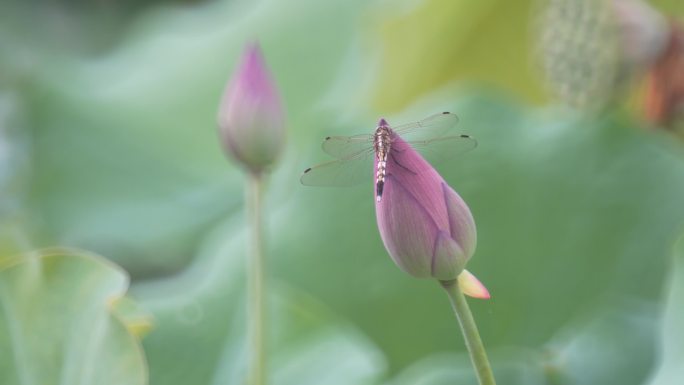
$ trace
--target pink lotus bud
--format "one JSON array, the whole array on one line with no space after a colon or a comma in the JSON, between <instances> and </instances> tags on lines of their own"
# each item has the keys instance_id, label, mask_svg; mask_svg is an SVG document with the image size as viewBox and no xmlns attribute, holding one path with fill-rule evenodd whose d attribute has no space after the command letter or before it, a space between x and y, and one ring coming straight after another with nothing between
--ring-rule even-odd
<instances>
[{"instance_id":1,"label":"pink lotus bud","mask_svg":"<svg viewBox=\"0 0 684 385\"><path fill-rule=\"evenodd\" d=\"M273 164L282 150L285 138L284 115L282 104L275 85L269 73L258 45L252 44L246 48L242 58L242 62L233 75L232 79L225 90L219 107L218 116L219 132L224 151L252 172L259 172Z\"/></svg>"},{"instance_id":2,"label":"pink lotus bud","mask_svg":"<svg viewBox=\"0 0 684 385\"><path fill-rule=\"evenodd\" d=\"M456 279L462 272L466 263L474 253L476 245L476 227L470 210L462 199L443 179L430 164L409 145L394 133L392 147L387 159L382 198L376 201L376 217L381 236L385 246L395 263L403 270L416 277L431 277L443 281ZM377 176L378 160L375 166Z\"/></svg>"}]
</instances>

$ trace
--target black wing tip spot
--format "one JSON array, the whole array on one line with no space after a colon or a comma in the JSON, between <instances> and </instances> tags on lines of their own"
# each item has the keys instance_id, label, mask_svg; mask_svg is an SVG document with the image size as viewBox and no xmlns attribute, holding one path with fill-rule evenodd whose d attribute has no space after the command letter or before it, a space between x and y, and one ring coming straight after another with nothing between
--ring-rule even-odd
<instances>
[{"instance_id":1,"label":"black wing tip spot","mask_svg":"<svg viewBox=\"0 0 684 385\"><path fill-rule=\"evenodd\" d=\"M311 168L308 168L304 170L304 173L307 173L311 171Z\"/></svg>"},{"instance_id":2,"label":"black wing tip spot","mask_svg":"<svg viewBox=\"0 0 684 385\"><path fill-rule=\"evenodd\" d=\"M450 112L446 111L441 113L444 115L447 115L452 114Z\"/></svg>"},{"instance_id":3,"label":"black wing tip spot","mask_svg":"<svg viewBox=\"0 0 684 385\"><path fill-rule=\"evenodd\" d=\"M324 139L326 140L330 140L331 138L332 137L328 136Z\"/></svg>"},{"instance_id":4,"label":"black wing tip spot","mask_svg":"<svg viewBox=\"0 0 684 385\"><path fill-rule=\"evenodd\" d=\"M470 138L470 135L462 134L461 133L460 137L465 138Z\"/></svg>"}]
</instances>

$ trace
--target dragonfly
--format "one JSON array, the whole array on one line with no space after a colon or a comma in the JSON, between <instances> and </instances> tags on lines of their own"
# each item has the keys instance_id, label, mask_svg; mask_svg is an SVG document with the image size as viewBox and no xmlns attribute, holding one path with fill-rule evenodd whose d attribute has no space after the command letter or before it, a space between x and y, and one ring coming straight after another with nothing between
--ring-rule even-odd
<instances>
[{"instance_id":1,"label":"dragonfly","mask_svg":"<svg viewBox=\"0 0 684 385\"><path fill-rule=\"evenodd\" d=\"M397 137L401 137L413 148L424 154L438 153L438 157L448 157L474 149L478 142L468 134L453 132L459 120L455 114L448 112L442 112L430 116L422 120L396 126L390 126L385 119L381 119L373 133L350 136L327 136L322 144L322 150L336 159L331 161L307 168L300 178L301 184L309 186L352 186L368 181L373 172L373 162L377 159L377 172L374 179L377 201L381 200L385 181L387 159L396 149L393 144Z\"/></svg>"}]
</instances>

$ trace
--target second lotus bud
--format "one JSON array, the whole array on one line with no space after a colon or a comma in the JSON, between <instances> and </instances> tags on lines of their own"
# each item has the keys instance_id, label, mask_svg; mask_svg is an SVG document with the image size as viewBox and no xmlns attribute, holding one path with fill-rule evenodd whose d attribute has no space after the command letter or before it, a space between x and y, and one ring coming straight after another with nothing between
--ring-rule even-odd
<instances>
[{"instance_id":1,"label":"second lotus bud","mask_svg":"<svg viewBox=\"0 0 684 385\"><path fill-rule=\"evenodd\" d=\"M218 117L219 132L224 150L230 156L235 159L251 172L260 172L272 165L280 154L284 146L285 134L285 119L281 100L275 85L269 73L258 45L250 45L245 51L241 63L235 72L223 95L219 108Z\"/></svg>"}]
</instances>

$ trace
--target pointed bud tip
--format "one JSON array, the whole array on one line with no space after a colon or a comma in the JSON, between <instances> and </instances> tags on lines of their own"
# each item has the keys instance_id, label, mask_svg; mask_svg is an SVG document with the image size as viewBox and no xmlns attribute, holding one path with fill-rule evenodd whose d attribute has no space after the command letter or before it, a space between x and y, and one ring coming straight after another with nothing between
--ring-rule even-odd
<instances>
[{"instance_id":1,"label":"pointed bud tip","mask_svg":"<svg viewBox=\"0 0 684 385\"><path fill-rule=\"evenodd\" d=\"M251 70L264 71L265 69L265 62L260 45L256 42L253 42L246 45L243 52L243 66L247 71Z\"/></svg>"},{"instance_id":2,"label":"pointed bud tip","mask_svg":"<svg viewBox=\"0 0 684 385\"><path fill-rule=\"evenodd\" d=\"M378 127L388 127L388 125L387 121L383 118L381 118L378 123Z\"/></svg>"},{"instance_id":3,"label":"pointed bud tip","mask_svg":"<svg viewBox=\"0 0 684 385\"><path fill-rule=\"evenodd\" d=\"M252 41L248 43L247 43L245 47L245 52L246 52L251 55L261 55L261 49L260 45L258 41Z\"/></svg>"}]
</instances>

